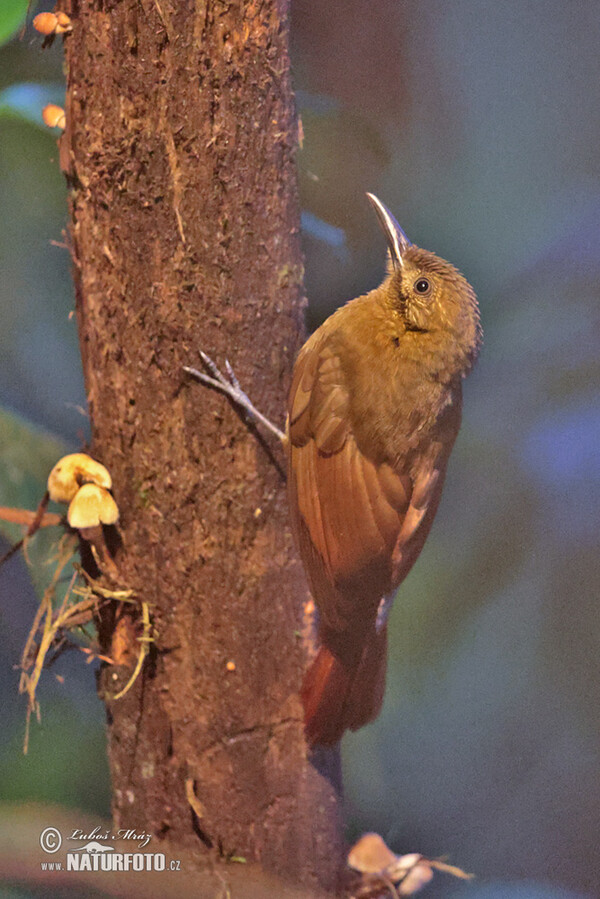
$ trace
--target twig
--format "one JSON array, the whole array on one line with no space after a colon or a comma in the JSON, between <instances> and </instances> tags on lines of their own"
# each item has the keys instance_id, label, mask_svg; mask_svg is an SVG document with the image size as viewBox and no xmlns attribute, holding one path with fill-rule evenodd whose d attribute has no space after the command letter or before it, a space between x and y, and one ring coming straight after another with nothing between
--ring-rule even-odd
<instances>
[{"instance_id":1,"label":"twig","mask_svg":"<svg viewBox=\"0 0 600 899\"><path fill-rule=\"evenodd\" d=\"M123 689L108 698L114 701L123 697L131 688L135 682L142 668L145 659L149 652L149 644L154 641L151 632L152 628L149 616L149 608L146 602L141 602L143 630L142 636L138 638L140 644L140 648L135 668L129 680Z\"/></svg>"},{"instance_id":2,"label":"twig","mask_svg":"<svg viewBox=\"0 0 600 899\"><path fill-rule=\"evenodd\" d=\"M42 498L35 512L19 509L4 507L0 507L0 519L14 523L27 525L27 531L23 538L12 545L9 549L0 559L0 567L12 557L15 553L21 549L29 538L35 534L40 527L56 525L61 523L61 517L52 513L47 513L46 509L50 498L47 491Z\"/></svg>"}]
</instances>

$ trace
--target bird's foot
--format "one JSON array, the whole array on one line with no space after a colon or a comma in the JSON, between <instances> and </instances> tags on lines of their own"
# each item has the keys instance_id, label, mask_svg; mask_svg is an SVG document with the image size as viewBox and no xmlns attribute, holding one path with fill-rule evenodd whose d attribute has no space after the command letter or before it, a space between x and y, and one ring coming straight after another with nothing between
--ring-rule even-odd
<instances>
[{"instance_id":1,"label":"bird's foot","mask_svg":"<svg viewBox=\"0 0 600 899\"><path fill-rule=\"evenodd\" d=\"M261 424L284 444L286 439L285 433L276 426L257 409L243 390L228 360L225 361L226 375L222 373L215 363L207 354L200 350L200 356L205 367L210 374L205 373L191 367L184 366L183 370L204 384L226 395L242 412L247 418L253 422Z\"/></svg>"}]
</instances>

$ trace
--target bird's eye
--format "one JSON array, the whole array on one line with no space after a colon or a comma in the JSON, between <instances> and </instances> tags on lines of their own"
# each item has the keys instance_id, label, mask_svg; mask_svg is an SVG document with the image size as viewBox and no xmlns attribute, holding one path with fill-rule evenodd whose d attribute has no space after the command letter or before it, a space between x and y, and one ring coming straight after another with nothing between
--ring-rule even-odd
<instances>
[{"instance_id":1,"label":"bird's eye","mask_svg":"<svg viewBox=\"0 0 600 899\"><path fill-rule=\"evenodd\" d=\"M414 289L417 294L424 296L431 292L431 282L427 278L421 277L415 281L414 285Z\"/></svg>"}]
</instances>

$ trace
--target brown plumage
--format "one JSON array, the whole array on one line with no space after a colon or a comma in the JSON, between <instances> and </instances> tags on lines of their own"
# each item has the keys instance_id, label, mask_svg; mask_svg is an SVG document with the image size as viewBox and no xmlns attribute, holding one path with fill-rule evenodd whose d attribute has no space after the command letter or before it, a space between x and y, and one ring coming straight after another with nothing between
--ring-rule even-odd
<instances>
[{"instance_id":1,"label":"brown plumage","mask_svg":"<svg viewBox=\"0 0 600 899\"><path fill-rule=\"evenodd\" d=\"M377 615L383 597L390 597L408 573L423 547L440 499L448 458L461 422L461 382L476 360L481 334L475 293L461 274L448 263L410 243L383 204L369 195L390 246L390 272L379 288L346 304L323 323L302 348L295 366L288 411L289 495L293 528L319 614L320 650L306 674L302 690L308 743L328 745L337 742L347 728L357 729L378 716L384 694L386 655L386 615Z\"/></svg>"}]
</instances>

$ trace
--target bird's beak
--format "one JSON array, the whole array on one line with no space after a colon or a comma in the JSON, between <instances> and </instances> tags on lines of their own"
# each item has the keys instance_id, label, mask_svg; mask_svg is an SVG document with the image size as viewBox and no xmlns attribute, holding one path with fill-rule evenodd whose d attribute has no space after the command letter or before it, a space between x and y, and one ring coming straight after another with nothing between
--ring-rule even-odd
<instances>
[{"instance_id":1,"label":"bird's beak","mask_svg":"<svg viewBox=\"0 0 600 899\"><path fill-rule=\"evenodd\" d=\"M395 271L401 270L403 265L403 256L406 251L412 244L394 217L379 199L368 191L366 195L374 209L385 236L388 243L392 264Z\"/></svg>"}]
</instances>

